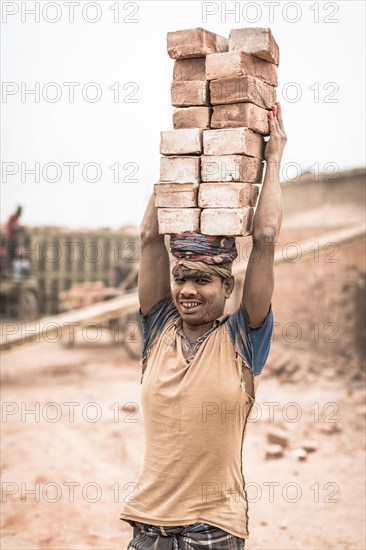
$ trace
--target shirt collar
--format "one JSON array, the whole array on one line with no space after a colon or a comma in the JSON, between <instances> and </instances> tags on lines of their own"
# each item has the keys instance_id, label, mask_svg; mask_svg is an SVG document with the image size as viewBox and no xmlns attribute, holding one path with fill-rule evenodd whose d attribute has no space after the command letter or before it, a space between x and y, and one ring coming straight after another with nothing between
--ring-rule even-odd
<instances>
[{"instance_id":1,"label":"shirt collar","mask_svg":"<svg viewBox=\"0 0 366 550\"><path fill-rule=\"evenodd\" d=\"M228 318L228 314L224 314L216 319L215 320L213 326L204 334L197 339L198 340L202 338L206 334L216 328L220 325ZM186 338L186 337L183 332L183 322L181 316L180 316L175 320L174 324L177 330L177 333L181 335Z\"/></svg>"}]
</instances>

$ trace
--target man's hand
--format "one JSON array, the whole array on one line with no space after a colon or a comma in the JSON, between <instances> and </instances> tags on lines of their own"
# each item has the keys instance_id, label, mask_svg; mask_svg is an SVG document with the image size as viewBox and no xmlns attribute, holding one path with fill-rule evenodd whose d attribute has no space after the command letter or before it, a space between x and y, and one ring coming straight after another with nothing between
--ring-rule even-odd
<instances>
[{"instance_id":1,"label":"man's hand","mask_svg":"<svg viewBox=\"0 0 366 550\"><path fill-rule=\"evenodd\" d=\"M270 138L266 145L265 154L265 159L267 163L280 164L287 139L283 124L280 102L277 102L268 113L270 133Z\"/></svg>"}]
</instances>

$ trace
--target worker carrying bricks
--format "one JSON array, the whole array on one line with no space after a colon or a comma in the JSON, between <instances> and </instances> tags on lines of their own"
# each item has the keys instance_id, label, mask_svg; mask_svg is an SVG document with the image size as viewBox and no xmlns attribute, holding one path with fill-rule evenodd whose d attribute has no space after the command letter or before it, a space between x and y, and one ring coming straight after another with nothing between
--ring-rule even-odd
<instances>
[{"instance_id":1,"label":"worker carrying bricks","mask_svg":"<svg viewBox=\"0 0 366 550\"><path fill-rule=\"evenodd\" d=\"M134 527L134 537L127 550L180 549L199 549L206 540L205 549L244 549L244 541L248 536L248 507L242 471L242 446L247 418L253 403L260 376L269 351L273 325L271 302L274 286L274 251L282 220L282 201L279 174L282 155L286 141L280 106L278 102L269 113L270 138L265 148L266 172L253 223L253 246L246 272L240 308L233 315L223 316L224 307L234 288L234 278L231 274L232 263L237 254L234 237L213 238L202 235L171 238L171 250L177 261L174 266L172 288L170 282L170 262L163 235L159 235L156 208L151 196L141 226L141 256L138 289L144 338L142 392L145 427L146 448L143 466L132 501L126 503L121 518L129 521Z\"/></svg>"},{"instance_id":2,"label":"worker carrying bricks","mask_svg":"<svg viewBox=\"0 0 366 550\"><path fill-rule=\"evenodd\" d=\"M234 290L233 263L238 254L234 235L208 235L198 231L186 231L170 236L170 251L173 257L172 278L169 255L158 219L158 209L152 195L141 223L141 253L138 289L144 344L142 355L142 398L145 434L145 456L139 477L134 484L134 491L125 502L120 518L133 526L133 536L127 550L197 550L202 548L216 550L243 550L248 536L248 502L242 470L243 464L242 450L247 420L254 402L260 376L269 352L273 326L271 302L274 288L274 261L275 245L282 224L282 198L280 184L280 165L286 140L280 105L276 103L267 111L269 139L264 151L265 175L251 230L253 245L246 271L240 306L233 314L224 315L225 303Z\"/></svg>"}]
</instances>

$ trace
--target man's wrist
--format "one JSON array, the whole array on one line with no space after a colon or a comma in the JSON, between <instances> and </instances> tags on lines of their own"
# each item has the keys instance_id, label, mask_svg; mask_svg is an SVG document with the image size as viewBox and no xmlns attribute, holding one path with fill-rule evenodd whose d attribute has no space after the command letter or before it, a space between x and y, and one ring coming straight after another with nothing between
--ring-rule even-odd
<instances>
[{"instance_id":1,"label":"man's wrist","mask_svg":"<svg viewBox=\"0 0 366 550\"><path fill-rule=\"evenodd\" d=\"M269 160L266 164L265 177L265 181L273 182L275 181L279 181L280 179L280 162L270 161Z\"/></svg>"},{"instance_id":2,"label":"man's wrist","mask_svg":"<svg viewBox=\"0 0 366 550\"><path fill-rule=\"evenodd\" d=\"M267 160L265 159L266 164L269 165L274 165L279 167L281 162L281 160L279 159L269 159Z\"/></svg>"}]
</instances>

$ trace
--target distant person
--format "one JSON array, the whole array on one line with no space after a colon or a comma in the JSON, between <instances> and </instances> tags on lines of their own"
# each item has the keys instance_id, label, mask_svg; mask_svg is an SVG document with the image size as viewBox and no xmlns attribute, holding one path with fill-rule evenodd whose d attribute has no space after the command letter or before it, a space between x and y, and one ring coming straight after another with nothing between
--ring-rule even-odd
<instances>
[{"instance_id":1,"label":"distant person","mask_svg":"<svg viewBox=\"0 0 366 550\"><path fill-rule=\"evenodd\" d=\"M5 226L5 243L8 260L9 264L12 264L12 262L16 256L16 253L18 244L18 240L19 220L21 216L22 212L22 207L18 205L16 212L10 216Z\"/></svg>"},{"instance_id":2,"label":"distant person","mask_svg":"<svg viewBox=\"0 0 366 550\"><path fill-rule=\"evenodd\" d=\"M268 114L270 137L265 149L266 171L253 222L253 248L247 265L240 307L232 314L224 315L225 303L232 293L235 283L231 265L238 255L234 237L225 235L211 236L188 232L170 237L170 251L175 261L172 271L163 235L159 234L157 211L152 194L141 225L141 255L138 291L143 332L142 373L141 380L145 435L145 455L133 496L126 498L120 517L133 527L133 537L126 550L244 550L248 536L248 502L243 474L243 445L247 423L262 372L269 352L273 328L272 297L274 286L274 263L275 247L282 221L282 196L280 182L280 165L286 140L280 106L278 102Z\"/></svg>"}]
</instances>

